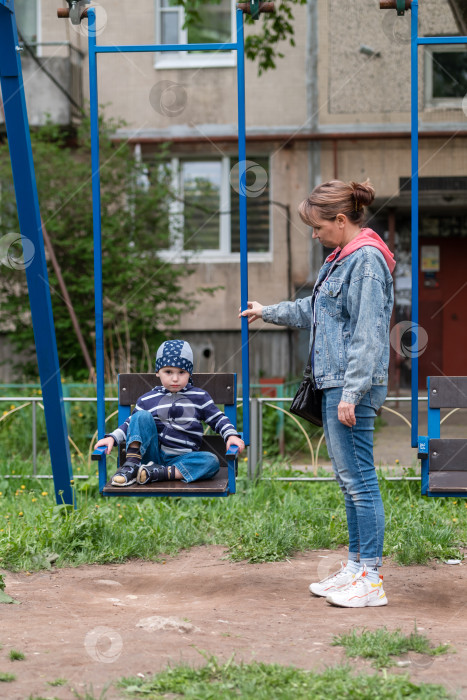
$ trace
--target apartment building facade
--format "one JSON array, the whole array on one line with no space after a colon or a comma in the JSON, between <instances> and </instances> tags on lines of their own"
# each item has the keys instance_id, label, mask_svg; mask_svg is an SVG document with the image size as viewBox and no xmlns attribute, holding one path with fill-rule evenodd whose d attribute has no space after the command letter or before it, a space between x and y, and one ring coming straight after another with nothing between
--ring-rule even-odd
<instances>
[{"instance_id":1,"label":"apartment building facade","mask_svg":"<svg viewBox=\"0 0 467 700\"><path fill-rule=\"evenodd\" d=\"M248 209L249 234L249 297L268 304L309 294L323 259L323 250L297 215L297 205L316 183L330 179L357 180L371 179L377 191L369 222L397 253L395 324L410 317L410 13L398 18L395 11L381 11L377 0L309 0L306 5L294 6L294 45L283 42L276 69L258 74L257 65L247 61L246 86L247 156L250 162ZM133 143L136 158L144 160L150 180L153 155L169 142L175 189L180 193L173 214L183 226L159 257L195 270L185 283L187 296L200 300L195 312L182 317L179 333L193 344L201 370L239 370L241 365L239 308L240 292L238 197L235 187L237 144L236 56L234 52L196 53L174 52L99 56L99 100L108 116L124 119L127 125L115 137ZM420 49L420 322L429 335L427 349L421 360L421 373L464 374L460 349L467 340L467 286L462 260L467 248L467 46ZM185 29L183 8L165 0L139 0L117 4L103 0L98 5L98 42L104 44L139 44L229 41L235 33L235 4L227 0L204 7L200 26ZM56 19L57 0L15 1L28 41L38 43L37 55L47 67L59 59L69 65L62 78L78 100L87 97L87 27ZM251 332L251 368L252 378L299 375L307 353L306 333L257 323ZM464 34L465 14L461 0L420 0L420 36ZM394 353L392 360L392 385L406 383L410 361ZM40 123L43 112L34 96L34 70L26 88L32 123ZM56 121L77 119L68 102L68 115L57 110ZM217 290L211 296L200 290L208 286ZM257 25L247 25L246 34L257 31Z\"/></svg>"}]
</instances>

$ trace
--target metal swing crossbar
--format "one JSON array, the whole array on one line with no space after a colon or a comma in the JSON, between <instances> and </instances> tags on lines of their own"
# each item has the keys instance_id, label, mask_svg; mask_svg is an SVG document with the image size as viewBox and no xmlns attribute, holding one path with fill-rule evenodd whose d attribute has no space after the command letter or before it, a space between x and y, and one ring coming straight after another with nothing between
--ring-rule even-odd
<instances>
[{"instance_id":1,"label":"metal swing crossbar","mask_svg":"<svg viewBox=\"0 0 467 700\"><path fill-rule=\"evenodd\" d=\"M444 496L460 497L467 496L467 439L441 439L440 434L440 408L467 408L467 376L454 377L440 376L427 377L428 401L428 436L418 436L418 387L419 383L418 340L419 300L418 291L419 269L419 129L418 98L419 88L418 47L429 45L467 45L467 36L418 37L418 18L419 0L380 0L380 9L397 9L398 16L404 14L405 10L411 9L411 226L412 317L411 370L411 390L412 398L411 425L411 447L418 447L418 456L421 461L422 475L422 495L435 497Z\"/></svg>"},{"instance_id":2,"label":"metal swing crossbar","mask_svg":"<svg viewBox=\"0 0 467 700\"><path fill-rule=\"evenodd\" d=\"M105 433L104 335L103 324L102 253L100 184L98 92L97 69L97 54L181 51L237 51L237 56L239 192L241 308L246 310L248 297L247 224L246 195L246 168L241 166L246 162L245 81L243 13L248 9L240 7L236 12L236 41L220 43L134 45L117 45L97 46L96 13L94 8L85 8L87 0L76 2L68 0L69 10L59 10L59 17L69 17L77 24L86 16L88 23L92 179L94 246L94 265L96 336L97 412L98 435L101 439ZM208 482L145 487L117 489L107 484L106 461L103 450L97 449L92 458L99 461L99 491L104 496L117 496L133 495L220 496L235 493L236 459L237 449L228 451L228 467L223 454L221 470L217 478ZM248 390L250 383L249 367L248 322L246 317L241 318L242 370L242 384L244 392ZM244 442L249 446L250 430L249 401L245 401L243 414ZM148 382L148 375L136 375L134 379L128 379L129 375L120 375L119 388L124 381L143 388L139 395L148 390L148 384L141 385L139 378L144 376ZM223 402L217 396L217 401L224 403L232 423L236 426L236 394L230 402ZM261 12L271 12L274 8L273 3L256 3L250 10L254 17ZM124 421L129 414L130 405L120 394L119 415ZM228 384L236 386L234 375L229 375ZM157 383L153 375L152 386Z\"/></svg>"}]
</instances>

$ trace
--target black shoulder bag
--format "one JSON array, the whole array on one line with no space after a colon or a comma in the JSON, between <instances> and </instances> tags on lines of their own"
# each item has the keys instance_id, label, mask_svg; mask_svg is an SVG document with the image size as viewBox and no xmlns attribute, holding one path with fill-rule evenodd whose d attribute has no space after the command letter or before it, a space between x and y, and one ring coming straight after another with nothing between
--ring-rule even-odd
<instances>
[{"instance_id":1,"label":"black shoulder bag","mask_svg":"<svg viewBox=\"0 0 467 700\"><path fill-rule=\"evenodd\" d=\"M322 413L322 402L323 390L317 387L313 376L312 365L313 350L316 336L316 323L314 323L314 329L313 340L308 360L301 383L291 404L290 409L291 413L305 419L314 425L321 427L323 426ZM313 308L316 303L316 297L322 284L327 280L336 266L340 255L338 255L328 271L325 279L314 292Z\"/></svg>"},{"instance_id":2,"label":"black shoulder bag","mask_svg":"<svg viewBox=\"0 0 467 700\"><path fill-rule=\"evenodd\" d=\"M323 425L322 416L322 400L323 390L317 388L312 371L312 356L315 339L315 332L314 334L313 341L307 365L304 372L303 378L289 409L291 413L305 419L311 423L320 427Z\"/></svg>"}]
</instances>

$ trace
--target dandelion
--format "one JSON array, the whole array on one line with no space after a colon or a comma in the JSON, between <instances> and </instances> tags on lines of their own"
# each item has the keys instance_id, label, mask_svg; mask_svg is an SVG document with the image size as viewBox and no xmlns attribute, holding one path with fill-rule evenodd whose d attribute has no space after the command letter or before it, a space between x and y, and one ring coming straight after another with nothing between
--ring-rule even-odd
<instances>
[{"instance_id":1,"label":"dandelion","mask_svg":"<svg viewBox=\"0 0 467 700\"><path fill-rule=\"evenodd\" d=\"M9 517L9 514L7 514L3 517L5 517L5 519L9 519L10 515Z\"/></svg>"},{"instance_id":2,"label":"dandelion","mask_svg":"<svg viewBox=\"0 0 467 700\"><path fill-rule=\"evenodd\" d=\"M37 499L36 498L32 498L31 501L33 503L37 501Z\"/></svg>"},{"instance_id":3,"label":"dandelion","mask_svg":"<svg viewBox=\"0 0 467 700\"><path fill-rule=\"evenodd\" d=\"M141 516L140 521L144 522L144 520Z\"/></svg>"},{"instance_id":4,"label":"dandelion","mask_svg":"<svg viewBox=\"0 0 467 700\"><path fill-rule=\"evenodd\" d=\"M71 479L70 482L71 485L74 485L74 479Z\"/></svg>"},{"instance_id":5,"label":"dandelion","mask_svg":"<svg viewBox=\"0 0 467 700\"><path fill-rule=\"evenodd\" d=\"M77 467L77 471L81 471L81 468L79 467Z\"/></svg>"},{"instance_id":6,"label":"dandelion","mask_svg":"<svg viewBox=\"0 0 467 700\"><path fill-rule=\"evenodd\" d=\"M400 460L398 459L396 459L395 462L396 465L400 464Z\"/></svg>"},{"instance_id":7,"label":"dandelion","mask_svg":"<svg viewBox=\"0 0 467 700\"><path fill-rule=\"evenodd\" d=\"M15 405L10 405L10 410L14 410L16 407Z\"/></svg>"},{"instance_id":8,"label":"dandelion","mask_svg":"<svg viewBox=\"0 0 467 700\"><path fill-rule=\"evenodd\" d=\"M246 458L245 456L243 459L244 462L247 462L248 460L247 456Z\"/></svg>"},{"instance_id":9,"label":"dandelion","mask_svg":"<svg viewBox=\"0 0 467 700\"><path fill-rule=\"evenodd\" d=\"M25 514L21 511L18 513L19 517L21 517Z\"/></svg>"},{"instance_id":10,"label":"dandelion","mask_svg":"<svg viewBox=\"0 0 467 700\"><path fill-rule=\"evenodd\" d=\"M452 520L455 524L456 523L458 522L458 518L452 518Z\"/></svg>"},{"instance_id":11,"label":"dandelion","mask_svg":"<svg viewBox=\"0 0 467 700\"><path fill-rule=\"evenodd\" d=\"M263 453L263 455L267 455L268 451L267 453L267 450L264 450Z\"/></svg>"},{"instance_id":12,"label":"dandelion","mask_svg":"<svg viewBox=\"0 0 467 700\"><path fill-rule=\"evenodd\" d=\"M48 494L48 492L44 491L40 494L43 496L47 496Z\"/></svg>"},{"instance_id":13,"label":"dandelion","mask_svg":"<svg viewBox=\"0 0 467 700\"><path fill-rule=\"evenodd\" d=\"M119 519L122 519L123 516L120 514L118 516Z\"/></svg>"},{"instance_id":14,"label":"dandelion","mask_svg":"<svg viewBox=\"0 0 467 700\"><path fill-rule=\"evenodd\" d=\"M15 470L12 470L12 474L15 474Z\"/></svg>"},{"instance_id":15,"label":"dandelion","mask_svg":"<svg viewBox=\"0 0 467 700\"><path fill-rule=\"evenodd\" d=\"M456 505L457 503L457 501L453 501L453 505Z\"/></svg>"},{"instance_id":16,"label":"dandelion","mask_svg":"<svg viewBox=\"0 0 467 700\"><path fill-rule=\"evenodd\" d=\"M26 487L25 485L21 485L20 487L23 491Z\"/></svg>"},{"instance_id":17,"label":"dandelion","mask_svg":"<svg viewBox=\"0 0 467 700\"><path fill-rule=\"evenodd\" d=\"M95 506L96 509L99 509L100 507L97 503Z\"/></svg>"},{"instance_id":18,"label":"dandelion","mask_svg":"<svg viewBox=\"0 0 467 700\"><path fill-rule=\"evenodd\" d=\"M0 496L4 495L2 494L4 493L0 491ZM466 505L467 505L467 504L466 503Z\"/></svg>"},{"instance_id":19,"label":"dandelion","mask_svg":"<svg viewBox=\"0 0 467 700\"><path fill-rule=\"evenodd\" d=\"M78 412L78 417L81 418L85 417L84 416L84 414L80 412L79 414Z\"/></svg>"},{"instance_id":20,"label":"dandelion","mask_svg":"<svg viewBox=\"0 0 467 700\"><path fill-rule=\"evenodd\" d=\"M3 416L6 416L8 413L8 411L4 411L3 414Z\"/></svg>"}]
</instances>

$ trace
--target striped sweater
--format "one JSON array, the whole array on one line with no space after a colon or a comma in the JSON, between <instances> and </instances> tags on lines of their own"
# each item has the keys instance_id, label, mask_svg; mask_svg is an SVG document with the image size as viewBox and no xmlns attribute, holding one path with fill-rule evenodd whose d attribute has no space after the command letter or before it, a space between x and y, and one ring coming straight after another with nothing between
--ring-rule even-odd
<instances>
[{"instance_id":1,"label":"striped sweater","mask_svg":"<svg viewBox=\"0 0 467 700\"><path fill-rule=\"evenodd\" d=\"M158 432L161 450L168 454L177 455L200 450L203 433L203 421L226 441L232 435L238 436L238 432L225 415L216 405L210 395L204 390L190 384L174 394L160 385L138 398L133 413L143 410L149 411L153 416ZM129 424L131 416L110 435L118 444L126 439Z\"/></svg>"}]
</instances>

